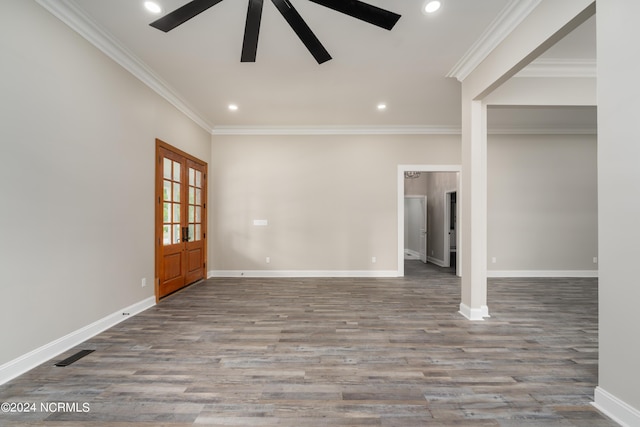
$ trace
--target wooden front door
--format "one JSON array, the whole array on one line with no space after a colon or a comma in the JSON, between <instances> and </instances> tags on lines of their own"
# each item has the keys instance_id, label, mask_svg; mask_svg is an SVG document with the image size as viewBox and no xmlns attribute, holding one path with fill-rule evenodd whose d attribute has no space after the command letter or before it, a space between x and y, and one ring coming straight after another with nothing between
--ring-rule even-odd
<instances>
[{"instance_id":1,"label":"wooden front door","mask_svg":"<svg viewBox=\"0 0 640 427\"><path fill-rule=\"evenodd\" d=\"M156 144L157 159L156 170L156 287L156 295L158 299L206 277L206 188L207 164L157 139Z\"/></svg>"}]
</instances>

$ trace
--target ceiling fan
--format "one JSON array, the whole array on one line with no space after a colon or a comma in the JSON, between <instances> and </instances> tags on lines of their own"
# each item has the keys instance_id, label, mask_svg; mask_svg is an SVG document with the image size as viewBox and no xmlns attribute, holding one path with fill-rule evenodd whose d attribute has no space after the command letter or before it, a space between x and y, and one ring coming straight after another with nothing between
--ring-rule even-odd
<instances>
[{"instance_id":1,"label":"ceiling fan","mask_svg":"<svg viewBox=\"0 0 640 427\"><path fill-rule=\"evenodd\" d=\"M309 0L315 3L385 29L391 30L399 19L400 15L357 0ZM271 0L275 6L316 60L320 64L332 59L330 55L306 23L293 6L289 0ZM263 5L264 0L249 0L241 57L241 62L255 62ZM214 6L223 0L193 0L150 24L153 27L165 32L172 30L192 18Z\"/></svg>"}]
</instances>

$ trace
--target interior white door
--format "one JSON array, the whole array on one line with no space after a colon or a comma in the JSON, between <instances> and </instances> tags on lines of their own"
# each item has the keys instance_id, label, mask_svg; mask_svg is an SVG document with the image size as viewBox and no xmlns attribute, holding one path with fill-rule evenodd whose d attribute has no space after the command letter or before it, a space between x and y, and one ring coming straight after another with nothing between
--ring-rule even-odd
<instances>
[{"instance_id":1,"label":"interior white door","mask_svg":"<svg viewBox=\"0 0 640 427\"><path fill-rule=\"evenodd\" d=\"M405 254L409 254L410 259L419 259L426 264L427 260L427 201L426 196L405 196Z\"/></svg>"},{"instance_id":2,"label":"interior white door","mask_svg":"<svg viewBox=\"0 0 640 427\"><path fill-rule=\"evenodd\" d=\"M420 248L419 252L420 254L420 258L423 263L427 263L427 197L419 198L420 212L420 219L421 223L420 232Z\"/></svg>"}]
</instances>

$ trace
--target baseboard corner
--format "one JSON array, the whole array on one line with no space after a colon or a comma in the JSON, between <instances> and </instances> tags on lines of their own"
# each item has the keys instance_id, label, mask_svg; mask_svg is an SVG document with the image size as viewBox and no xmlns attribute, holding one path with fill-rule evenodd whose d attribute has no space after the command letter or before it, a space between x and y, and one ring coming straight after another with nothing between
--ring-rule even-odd
<instances>
[{"instance_id":1,"label":"baseboard corner","mask_svg":"<svg viewBox=\"0 0 640 427\"><path fill-rule=\"evenodd\" d=\"M627 427L640 426L640 410L636 409L599 386L594 389L594 401L592 405L601 412L619 424L623 427Z\"/></svg>"},{"instance_id":2,"label":"baseboard corner","mask_svg":"<svg viewBox=\"0 0 640 427\"><path fill-rule=\"evenodd\" d=\"M479 308L472 308L467 305L463 303L460 303L459 313L466 318L471 321L483 321L486 317L490 317L489 314L488 306L484 305Z\"/></svg>"}]
</instances>

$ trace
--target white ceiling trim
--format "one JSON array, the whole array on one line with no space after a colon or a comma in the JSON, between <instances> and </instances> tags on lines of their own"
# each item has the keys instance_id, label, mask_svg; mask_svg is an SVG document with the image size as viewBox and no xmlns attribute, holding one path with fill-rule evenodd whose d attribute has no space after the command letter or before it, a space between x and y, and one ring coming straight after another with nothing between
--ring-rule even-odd
<instances>
[{"instance_id":1,"label":"white ceiling trim","mask_svg":"<svg viewBox=\"0 0 640 427\"><path fill-rule=\"evenodd\" d=\"M344 126L335 127L327 126L322 127L298 126L266 126L262 127L254 126L219 126L213 128L212 134L216 136L243 135L266 136L271 135L461 135L461 127L429 126L364 126L360 127ZM542 127L536 128L516 126L512 127L488 127L488 134L503 135L515 134L520 135L590 135L597 134L597 129L590 127Z\"/></svg>"},{"instance_id":2,"label":"white ceiling trim","mask_svg":"<svg viewBox=\"0 0 640 427\"><path fill-rule=\"evenodd\" d=\"M597 78L597 60L555 59L549 59L539 58L531 63L513 77L554 78L555 77L578 78Z\"/></svg>"},{"instance_id":3,"label":"white ceiling trim","mask_svg":"<svg viewBox=\"0 0 640 427\"><path fill-rule=\"evenodd\" d=\"M459 127L435 126L419 126L414 126L262 126L218 126L213 128L212 134L215 135L423 135L427 134L432 135L460 134L461 130Z\"/></svg>"},{"instance_id":4,"label":"white ceiling trim","mask_svg":"<svg viewBox=\"0 0 640 427\"><path fill-rule=\"evenodd\" d=\"M511 0L485 31L451 70L446 76L455 78L461 82L488 56L490 52L498 46L538 5L543 0Z\"/></svg>"},{"instance_id":5,"label":"white ceiling trim","mask_svg":"<svg viewBox=\"0 0 640 427\"><path fill-rule=\"evenodd\" d=\"M131 52L113 36L103 29L75 5L71 0L35 0L39 4L128 71L165 99L206 131L211 132L212 126L184 100L148 66Z\"/></svg>"}]
</instances>

